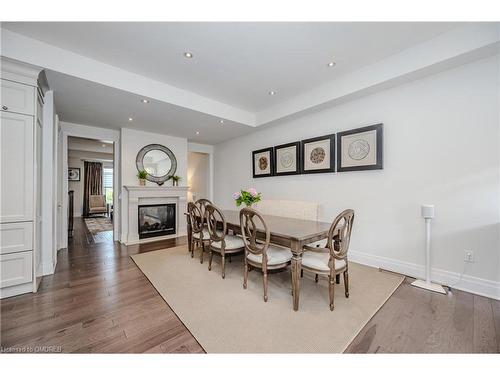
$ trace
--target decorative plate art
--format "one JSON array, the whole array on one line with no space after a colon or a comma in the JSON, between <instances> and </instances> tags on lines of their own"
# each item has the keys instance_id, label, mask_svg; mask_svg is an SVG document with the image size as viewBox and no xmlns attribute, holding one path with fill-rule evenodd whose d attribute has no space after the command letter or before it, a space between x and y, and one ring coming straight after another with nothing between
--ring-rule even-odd
<instances>
[{"instance_id":1,"label":"decorative plate art","mask_svg":"<svg viewBox=\"0 0 500 375\"><path fill-rule=\"evenodd\" d=\"M252 152L253 168L253 178L262 177L267 177L273 175L273 148L272 147L263 149Z\"/></svg>"},{"instance_id":2,"label":"decorative plate art","mask_svg":"<svg viewBox=\"0 0 500 375\"><path fill-rule=\"evenodd\" d=\"M383 169L383 124L378 124L343 132L337 133L337 171L341 172L346 171L366 170Z\"/></svg>"},{"instance_id":3,"label":"decorative plate art","mask_svg":"<svg viewBox=\"0 0 500 375\"><path fill-rule=\"evenodd\" d=\"M81 180L80 175L80 168L68 168L68 181L79 181Z\"/></svg>"},{"instance_id":4,"label":"decorative plate art","mask_svg":"<svg viewBox=\"0 0 500 375\"><path fill-rule=\"evenodd\" d=\"M320 173L335 172L335 163L334 159L335 155L335 134L323 136L309 139L301 141L302 153L302 173Z\"/></svg>"},{"instance_id":5,"label":"decorative plate art","mask_svg":"<svg viewBox=\"0 0 500 375\"><path fill-rule=\"evenodd\" d=\"M283 175L296 174L300 172L299 162L300 158L300 142L295 142L274 147L275 171L275 175Z\"/></svg>"}]
</instances>

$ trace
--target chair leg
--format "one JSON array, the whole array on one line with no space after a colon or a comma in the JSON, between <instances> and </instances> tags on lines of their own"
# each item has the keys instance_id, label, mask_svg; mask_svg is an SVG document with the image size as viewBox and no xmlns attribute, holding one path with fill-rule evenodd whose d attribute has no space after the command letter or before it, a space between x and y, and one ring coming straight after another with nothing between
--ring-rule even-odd
<instances>
[{"instance_id":1,"label":"chair leg","mask_svg":"<svg viewBox=\"0 0 500 375\"><path fill-rule=\"evenodd\" d=\"M201 250L200 259L200 263L203 264L204 258L205 246L205 242L203 241L201 241Z\"/></svg>"},{"instance_id":2,"label":"chair leg","mask_svg":"<svg viewBox=\"0 0 500 375\"><path fill-rule=\"evenodd\" d=\"M222 277L224 280L225 276L225 256L226 255L222 254L222 261L221 259L222 265L221 263L222 271Z\"/></svg>"},{"instance_id":3,"label":"chair leg","mask_svg":"<svg viewBox=\"0 0 500 375\"><path fill-rule=\"evenodd\" d=\"M231 255L228 255L228 260L230 264L232 259Z\"/></svg>"},{"instance_id":4,"label":"chair leg","mask_svg":"<svg viewBox=\"0 0 500 375\"><path fill-rule=\"evenodd\" d=\"M188 243L188 249L191 254L191 258L195 257L194 256L194 241L192 238Z\"/></svg>"},{"instance_id":5,"label":"chair leg","mask_svg":"<svg viewBox=\"0 0 500 375\"><path fill-rule=\"evenodd\" d=\"M300 275L302 279L303 276L303 269L301 269L301 274Z\"/></svg>"},{"instance_id":6,"label":"chair leg","mask_svg":"<svg viewBox=\"0 0 500 375\"><path fill-rule=\"evenodd\" d=\"M208 270L211 271L212 262L213 256L213 252L210 248L209 255L209 259Z\"/></svg>"},{"instance_id":7,"label":"chair leg","mask_svg":"<svg viewBox=\"0 0 500 375\"><path fill-rule=\"evenodd\" d=\"M336 284L340 284L340 274L337 274L336 277Z\"/></svg>"},{"instance_id":8,"label":"chair leg","mask_svg":"<svg viewBox=\"0 0 500 375\"><path fill-rule=\"evenodd\" d=\"M315 276L315 282L318 283L318 282L319 277L317 273Z\"/></svg>"},{"instance_id":9,"label":"chair leg","mask_svg":"<svg viewBox=\"0 0 500 375\"><path fill-rule=\"evenodd\" d=\"M334 295L335 281L333 277L331 276L329 276L329 292L330 306L330 310L333 311L334 309Z\"/></svg>"},{"instance_id":10,"label":"chair leg","mask_svg":"<svg viewBox=\"0 0 500 375\"><path fill-rule=\"evenodd\" d=\"M248 277L249 267L246 261L245 260L244 273L244 277L243 288L246 289L247 289L247 283Z\"/></svg>"},{"instance_id":11,"label":"chair leg","mask_svg":"<svg viewBox=\"0 0 500 375\"><path fill-rule=\"evenodd\" d=\"M268 296L267 291L268 293L268 287L267 272L263 272L263 277L264 295L264 301L267 302L268 300Z\"/></svg>"},{"instance_id":12,"label":"chair leg","mask_svg":"<svg viewBox=\"0 0 500 375\"><path fill-rule=\"evenodd\" d=\"M349 281L348 272L346 269L343 274L344 279L345 293L346 298L349 298Z\"/></svg>"}]
</instances>

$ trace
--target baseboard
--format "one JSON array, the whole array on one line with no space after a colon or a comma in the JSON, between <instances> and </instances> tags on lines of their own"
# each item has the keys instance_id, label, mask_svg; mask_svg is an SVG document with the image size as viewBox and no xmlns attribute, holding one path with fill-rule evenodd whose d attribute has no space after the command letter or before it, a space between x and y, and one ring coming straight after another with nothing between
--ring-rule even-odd
<instances>
[{"instance_id":1,"label":"baseboard","mask_svg":"<svg viewBox=\"0 0 500 375\"><path fill-rule=\"evenodd\" d=\"M435 268L431 268L431 277L432 281L446 286L450 286L456 289L495 299L500 301L500 282L480 278L463 274L461 278L459 273ZM391 271L417 278L423 278L425 274L424 266L412 263L374 255L356 251L349 251L349 259L354 262L374 267L382 268Z\"/></svg>"}]
</instances>

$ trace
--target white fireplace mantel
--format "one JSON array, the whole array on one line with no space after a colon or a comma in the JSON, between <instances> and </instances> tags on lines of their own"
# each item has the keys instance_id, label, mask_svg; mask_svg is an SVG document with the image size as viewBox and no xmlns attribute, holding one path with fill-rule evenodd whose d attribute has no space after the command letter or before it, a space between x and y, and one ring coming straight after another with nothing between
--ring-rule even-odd
<instances>
[{"instance_id":1,"label":"white fireplace mantel","mask_svg":"<svg viewBox=\"0 0 500 375\"><path fill-rule=\"evenodd\" d=\"M170 186L166 187L158 186L140 186L124 185L124 200L127 206L124 227L126 233L122 233L122 241L127 245L154 241L186 235L186 221L184 213L186 211L188 186ZM164 204L167 203L176 203L176 234L143 239L139 239L138 228L138 206L145 204Z\"/></svg>"}]
</instances>

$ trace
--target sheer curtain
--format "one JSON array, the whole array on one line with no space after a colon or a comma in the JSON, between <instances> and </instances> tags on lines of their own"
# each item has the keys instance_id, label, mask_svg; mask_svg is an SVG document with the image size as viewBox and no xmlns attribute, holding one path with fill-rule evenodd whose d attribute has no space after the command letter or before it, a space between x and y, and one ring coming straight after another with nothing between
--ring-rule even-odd
<instances>
[{"instance_id":1,"label":"sheer curtain","mask_svg":"<svg viewBox=\"0 0 500 375\"><path fill-rule=\"evenodd\" d=\"M89 199L90 195L102 195L103 170L102 163L98 162L90 162L84 161L84 185L83 208L83 212L84 216L89 216Z\"/></svg>"}]
</instances>

